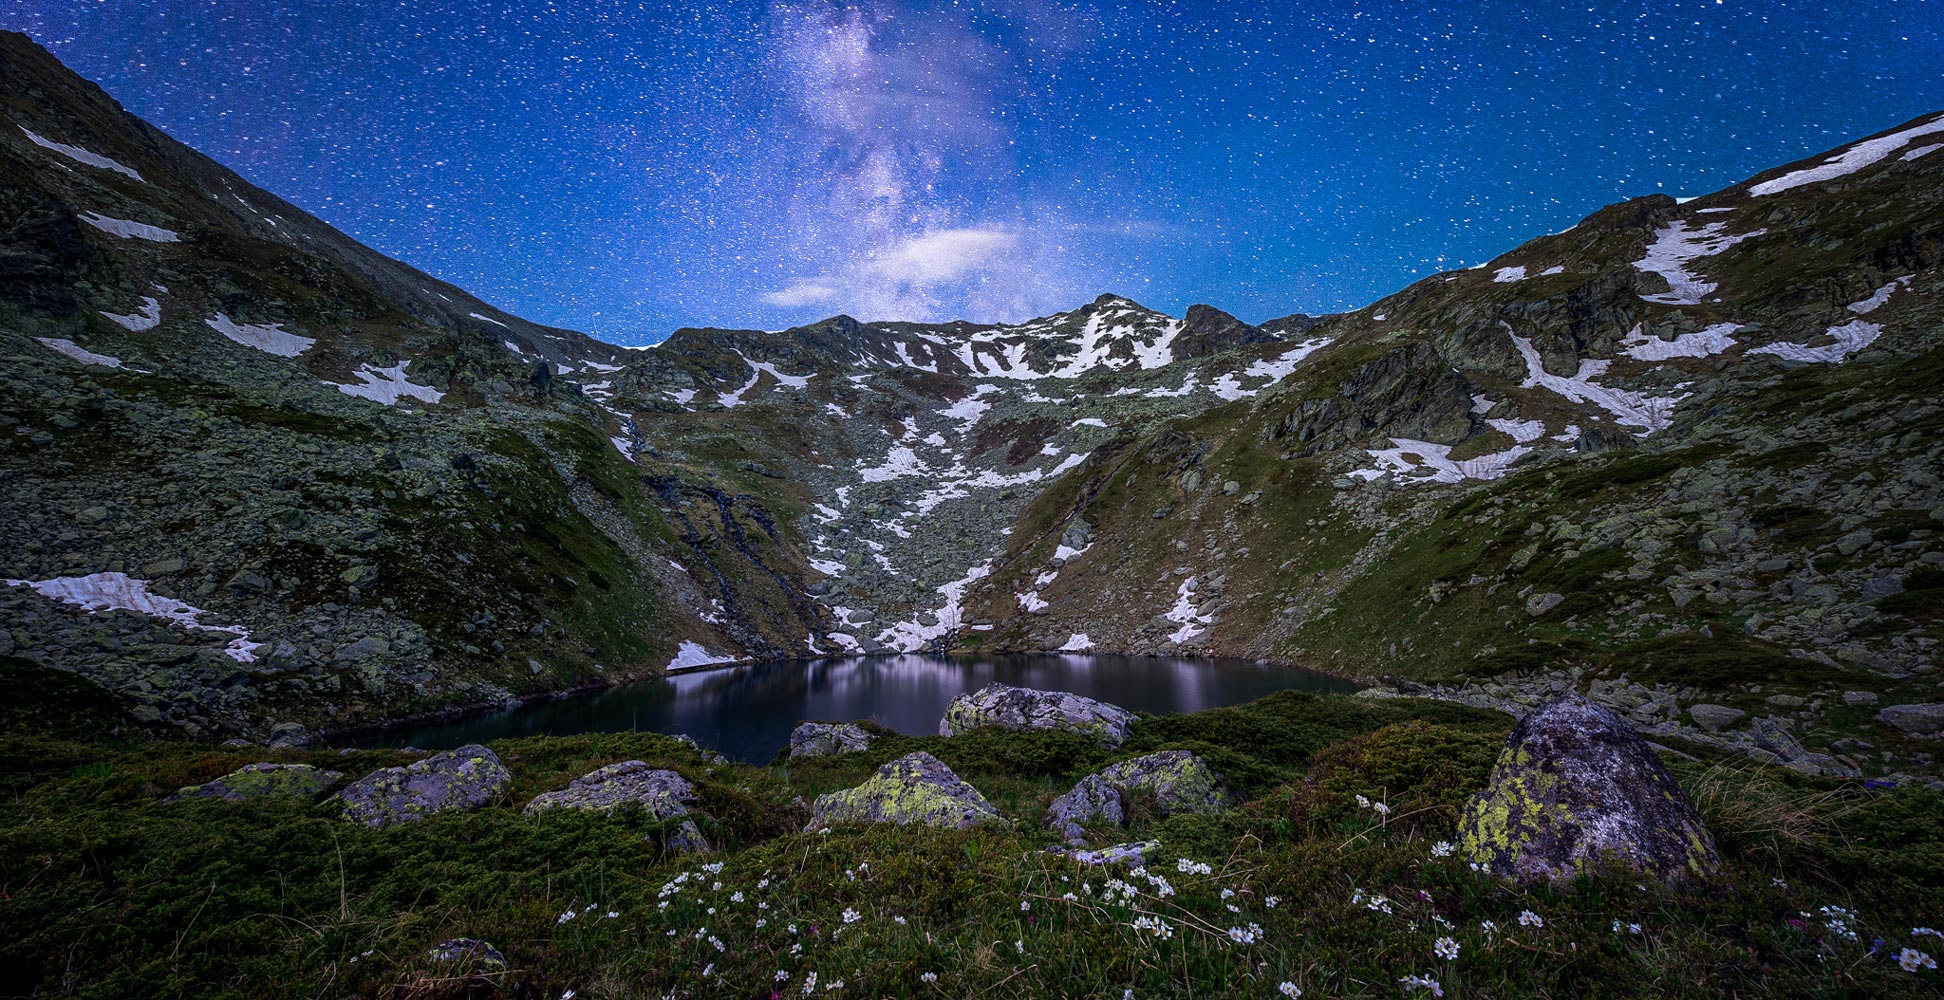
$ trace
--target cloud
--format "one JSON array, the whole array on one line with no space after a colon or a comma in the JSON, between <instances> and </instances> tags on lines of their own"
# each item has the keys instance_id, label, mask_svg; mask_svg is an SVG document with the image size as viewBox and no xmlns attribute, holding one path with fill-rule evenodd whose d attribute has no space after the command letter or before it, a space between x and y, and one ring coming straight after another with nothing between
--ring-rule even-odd
<instances>
[{"instance_id":1,"label":"cloud","mask_svg":"<svg viewBox=\"0 0 1944 1000\"><path fill-rule=\"evenodd\" d=\"M761 297L767 304L785 307L800 307L827 301L838 294L838 289L823 279L807 278L797 280L780 290L763 293Z\"/></svg>"},{"instance_id":2,"label":"cloud","mask_svg":"<svg viewBox=\"0 0 1944 1000\"><path fill-rule=\"evenodd\" d=\"M1026 0L1000 16L1015 37L1002 46L989 36L994 29L946 8L917 9L902 0L793 0L769 7L765 81L774 94L775 121L768 135L777 211L770 225L772 247L789 262L809 262L785 287L761 294L763 302L782 309L820 307L874 319L1024 319L1070 295L1069 283L1056 279L1071 270L1058 232L1037 235L1020 187L1016 119L1000 112L1017 80L1014 58L1056 59L1086 36L1070 13L1036 21Z\"/></svg>"},{"instance_id":3,"label":"cloud","mask_svg":"<svg viewBox=\"0 0 1944 1000\"><path fill-rule=\"evenodd\" d=\"M878 254L867 266L870 274L891 282L927 286L962 278L970 273L989 269L1002 262L1002 255L1017 248L1020 240L1016 234L997 228L957 228L924 233Z\"/></svg>"}]
</instances>

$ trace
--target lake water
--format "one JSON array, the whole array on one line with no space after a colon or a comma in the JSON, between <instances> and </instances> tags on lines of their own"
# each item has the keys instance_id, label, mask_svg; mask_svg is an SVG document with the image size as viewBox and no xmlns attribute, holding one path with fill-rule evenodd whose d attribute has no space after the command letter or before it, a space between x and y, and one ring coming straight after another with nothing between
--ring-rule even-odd
<instances>
[{"instance_id":1,"label":"lake water","mask_svg":"<svg viewBox=\"0 0 1944 1000\"><path fill-rule=\"evenodd\" d=\"M1247 702L1286 688L1336 694L1357 690L1353 683L1296 668L1239 660L1073 655L950 657L912 655L799 662L772 662L677 675L510 709L381 730L352 741L363 746L411 746L440 749L510 737L638 730L684 734L734 760L764 764L788 744L789 733L804 720L845 721L869 719L898 732L915 735L933 734L951 698L993 682L1076 693L1143 712L1182 713Z\"/></svg>"}]
</instances>

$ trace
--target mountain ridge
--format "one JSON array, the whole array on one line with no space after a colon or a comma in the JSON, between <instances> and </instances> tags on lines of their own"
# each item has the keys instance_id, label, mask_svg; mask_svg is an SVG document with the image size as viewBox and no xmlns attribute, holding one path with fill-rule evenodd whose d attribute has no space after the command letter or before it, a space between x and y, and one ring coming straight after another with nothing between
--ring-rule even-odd
<instances>
[{"instance_id":1,"label":"mountain ridge","mask_svg":"<svg viewBox=\"0 0 1944 1000\"><path fill-rule=\"evenodd\" d=\"M0 37L2 203L27 209L0 240L8 532L0 610L13 624L0 655L74 672L121 698L134 728L253 733L286 718L330 728L482 705L723 662L944 648L973 652L1103 651L1288 660L1367 679L1390 674L1460 699L1525 697L1520 672L1633 700L1667 730L1775 755L1772 736L1704 733L1679 713L1704 697L1760 710L1773 674L1804 690L1785 760L1829 772L1858 720L1833 707L1840 683L1890 699L1930 698L1939 626L1921 610L1940 518L1935 409L1925 402L1936 357L1940 163L1922 148L1944 117L1924 116L1684 203L1658 194L1609 206L1470 269L1431 275L1355 311L1245 323L1211 305L1172 318L1117 294L1020 324L863 322L842 314L782 331L681 329L653 348L627 349L523 321L364 247L143 124L20 35ZM1622 665L1638 646L1688 636L1751 671L1724 690ZM1922 765L1894 736L1883 769ZM240 632L253 658L224 654Z\"/></svg>"}]
</instances>

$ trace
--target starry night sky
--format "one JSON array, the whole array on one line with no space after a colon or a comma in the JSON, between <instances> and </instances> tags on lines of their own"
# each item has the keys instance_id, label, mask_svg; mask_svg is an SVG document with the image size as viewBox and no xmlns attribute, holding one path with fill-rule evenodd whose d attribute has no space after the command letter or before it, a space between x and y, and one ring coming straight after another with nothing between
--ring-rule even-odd
<instances>
[{"instance_id":1,"label":"starry night sky","mask_svg":"<svg viewBox=\"0 0 1944 1000\"><path fill-rule=\"evenodd\" d=\"M778 328L845 311L862 318L1018 320L1117 292L1179 316L1190 302L1209 301L1249 320L1357 307L1434 271L1478 262L1626 196L1705 193L1771 167L1944 106L1944 17L1933 0L1661 0L1553 5L1495 0L1094 4L1064 0L668 3L583 2L29 0L0 8L0 26L25 31L148 120L378 249L447 279L518 315L636 345L688 324Z\"/></svg>"}]
</instances>

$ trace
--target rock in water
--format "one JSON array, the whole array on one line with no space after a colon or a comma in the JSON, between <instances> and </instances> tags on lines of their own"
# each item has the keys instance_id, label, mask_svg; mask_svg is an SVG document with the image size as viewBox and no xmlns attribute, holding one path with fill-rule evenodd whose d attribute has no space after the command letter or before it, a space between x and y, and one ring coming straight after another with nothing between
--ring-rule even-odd
<instances>
[{"instance_id":1,"label":"rock in water","mask_svg":"<svg viewBox=\"0 0 1944 1000\"><path fill-rule=\"evenodd\" d=\"M335 797L343 804L345 817L373 828L419 820L441 811L476 808L511 780L511 775L491 750L475 744L435 754L407 766L381 769L347 786Z\"/></svg>"},{"instance_id":2,"label":"rock in water","mask_svg":"<svg viewBox=\"0 0 1944 1000\"><path fill-rule=\"evenodd\" d=\"M872 741L871 733L854 724L838 723L803 722L790 735L788 757L792 759L832 756L867 749Z\"/></svg>"},{"instance_id":3,"label":"rock in water","mask_svg":"<svg viewBox=\"0 0 1944 1000\"><path fill-rule=\"evenodd\" d=\"M1005 818L972 786L960 779L950 768L928 753L916 752L887 763L860 786L819 796L814 803L809 831L834 823L867 823L920 824L961 830L982 824L1005 824Z\"/></svg>"},{"instance_id":4,"label":"rock in water","mask_svg":"<svg viewBox=\"0 0 1944 1000\"><path fill-rule=\"evenodd\" d=\"M317 797L343 776L340 772L325 770L304 764L257 763L248 765L204 784L182 788L172 798L179 799L204 797L236 802L276 795L294 795L309 800Z\"/></svg>"},{"instance_id":5,"label":"rock in water","mask_svg":"<svg viewBox=\"0 0 1944 1000\"><path fill-rule=\"evenodd\" d=\"M1085 843L1083 825L1095 822L1108 822L1117 826L1124 825L1126 821L1121 792L1096 773L1083 778L1067 793L1057 798L1049 805L1045 822L1059 831L1063 839L1071 844Z\"/></svg>"},{"instance_id":6,"label":"rock in water","mask_svg":"<svg viewBox=\"0 0 1944 1000\"><path fill-rule=\"evenodd\" d=\"M571 782L567 788L538 795L526 807L526 814L534 815L556 807L609 813L626 803L637 803L658 820L683 819L667 836L667 845L672 850L708 850L708 842L689 815L686 804L695 801L693 785L675 771L655 768L640 760L630 760L602 767Z\"/></svg>"},{"instance_id":7,"label":"rock in water","mask_svg":"<svg viewBox=\"0 0 1944 1000\"><path fill-rule=\"evenodd\" d=\"M994 683L974 692L957 696L949 705L939 727L940 735L951 736L985 726L1017 730L1037 729L1070 731L1094 736L1109 746L1117 746L1126 739L1129 727L1135 720L1134 714L1117 706L1065 692L1043 691Z\"/></svg>"},{"instance_id":8,"label":"rock in water","mask_svg":"<svg viewBox=\"0 0 1944 1000\"><path fill-rule=\"evenodd\" d=\"M1110 785L1128 792L1143 792L1153 795L1155 808L1163 815L1182 813L1207 814L1227 808L1232 803L1213 771L1201 757L1189 751L1175 750L1154 753L1112 765L1098 773Z\"/></svg>"},{"instance_id":9,"label":"rock in water","mask_svg":"<svg viewBox=\"0 0 1944 1000\"><path fill-rule=\"evenodd\" d=\"M1611 860L1672 883L1708 878L1720 865L1713 841L1687 796L1644 740L1614 712L1576 694L1543 705L1526 716L1511 733L1486 787L1468 806L1461 825L1462 853L1495 874L1529 882L1558 882Z\"/></svg>"}]
</instances>

